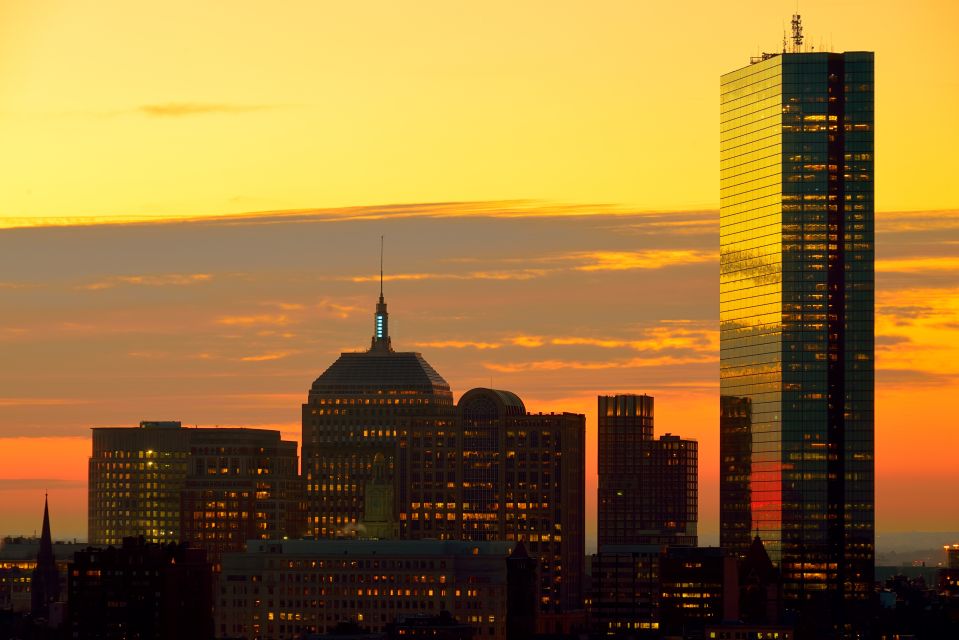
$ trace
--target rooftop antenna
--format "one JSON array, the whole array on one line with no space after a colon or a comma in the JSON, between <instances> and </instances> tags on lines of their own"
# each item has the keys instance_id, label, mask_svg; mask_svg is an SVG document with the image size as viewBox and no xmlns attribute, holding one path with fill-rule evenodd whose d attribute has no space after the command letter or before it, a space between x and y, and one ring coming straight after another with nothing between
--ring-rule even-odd
<instances>
[{"instance_id":1,"label":"rooftop antenna","mask_svg":"<svg viewBox=\"0 0 959 640\"><path fill-rule=\"evenodd\" d=\"M793 53L800 53L802 48L803 38L801 21L801 17L797 8L797 13L793 14L791 22L792 30Z\"/></svg>"},{"instance_id":2,"label":"rooftop antenna","mask_svg":"<svg viewBox=\"0 0 959 640\"><path fill-rule=\"evenodd\" d=\"M383 265L384 243L384 237L385 236L381 235L381 239L380 272L380 280L381 288L380 295L381 301L383 298Z\"/></svg>"}]
</instances>

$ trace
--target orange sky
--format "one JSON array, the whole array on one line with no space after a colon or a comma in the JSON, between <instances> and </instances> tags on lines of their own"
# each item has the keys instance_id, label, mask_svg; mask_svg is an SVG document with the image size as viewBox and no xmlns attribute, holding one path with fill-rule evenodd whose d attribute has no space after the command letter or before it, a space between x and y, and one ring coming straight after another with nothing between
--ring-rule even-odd
<instances>
[{"instance_id":1,"label":"orange sky","mask_svg":"<svg viewBox=\"0 0 959 640\"><path fill-rule=\"evenodd\" d=\"M653 393L657 399L657 428L701 441L701 530L716 531L718 77L760 51L777 49L794 2L674 3L611 2L355 3L289 2L269 11L255 2L158 4L8 1L0 4L0 190L0 286L0 532L30 532L39 525L39 493L50 488L55 528L68 537L85 535L85 461L89 426L130 425L142 419L181 419L186 423L278 426L296 436L299 405L310 383L341 350L364 347L371 325L376 238L386 232L394 344L423 352L459 393L488 382L518 392L532 409L585 411L595 439L595 394L620 391ZM840 50L873 49L876 54L878 253L878 521L881 530L959 530L959 516L931 488L956 479L951 456L959 443L943 403L959 384L959 214L959 190L949 149L959 148L956 2L803 1L807 42ZM283 210L299 212L204 222L207 216ZM131 220L198 218L196 223L132 225Z\"/></svg>"}]
</instances>

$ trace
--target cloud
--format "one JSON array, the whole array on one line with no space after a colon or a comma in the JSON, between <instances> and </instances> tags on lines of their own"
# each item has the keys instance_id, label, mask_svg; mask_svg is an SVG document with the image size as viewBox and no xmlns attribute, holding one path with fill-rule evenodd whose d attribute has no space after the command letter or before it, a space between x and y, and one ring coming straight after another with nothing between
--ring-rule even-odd
<instances>
[{"instance_id":1,"label":"cloud","mask_svg":"<svg viewBox=\"0 0 959 640\"><path fill-rule=\"evenodd\" d=\"M254 314L252 315L236 315L220 316L215 320L219 324L229 326L244 326L267 325L282 326L290 324L292 322L288 315L284 314Z\"/></svg>"},{"instance_id":2,"label":"cloud","mask_svg":"<svg viewBox=\"0 0 959 640\"><path fill-rule=\"evenodd\" d=\"M569 254L570 259L587 262L574 268L583 271L655 270L667 267L718 261L718 256L717 252L686 249L675 249L669 250L654 249L641 251L602 251L582 252Z\"/></svg>"},{"instance_id":3,"label":"cloud","mask_svg":"<svg viewBox=\"0 0 959 640\"><path fill-rule=\"evenodd\" d=\"M55 478L4 478L0 480L0 492L11 491L58 489L74 489L86 487L86 482L82 480L71 480Z\"/></svg>"},{"instance_id":4,"label":"cloud","mask_svg":"<svg viewBox=\"0 0 959 640\"><path fill-rule=\"evenodd\" d=\"M246 362L257 362L272 361L282 359L292 355L292 352L274 352L272 353L267 353L259 355L241 357L239 361Z\"/></svg>"},{"instance_id":5,"label":"cloud","mask_svg":"<svg viewBox=\"0 0 959 640\"><path fill-rule=\"evenodd\" d=\"M542 277L555 270L545 269L532 269L489 271L474 271L460 274L452 273L406 273L386 275L383 276L384 281L410 281L433 280L493 280L497 281L512 280L527 280ZM350 281L359 283L377 281L381 280L378 273L374 275L356 276L348 278Z\"/></svg>"},{"instance_id":6,"label":"cloud","mask_svg":"<svg viewBox=\"0 0 959 640\"><path fill-rule=\"evenodd\" d=\"M467 341L448 340L444 341L422 342L413 343L415 346L423 348L453 348L457 349L468 348L474 348L480 350L497 349L503 346L499 343Z\"/></svg>"},{"instance_id":7,"label":"cloud","mask_svg":"<svg viewBox=\"0 0 959 640\"><path fill-rule=\"evenodd\" d=\"M524 362L502 363L483 363L484 367L490 370L503 373L513 373L535 371L552 371L568 369L577 370L593 370L628 369L710 363L717 362L719 357L718 353L712 356L705 355L701 356L683 357L665 356L650 358L635 358L604 361L591 361L552 359Z\"/></svg>"},{"instance_id":8,"label":"cloud","mask_svg":"<svg viewBox=\"0 0 959 640\"><path fill-rule=\"evenodd\" d=\"M916 383L942 383L951 379L959 382L959 344L956 340L956 330L959 325L959 287L932 288L926 287L900 290L877 291L876 312L876 370L886 372L897 372L896 382L901 384Z\"/></svg>"},{"instance_id":9,"label":"cloud","mask_svg":"<svg viewBox=\"0 0 959 640\"><path fill-rule=\"evenodd\" d=\"M134 110L148 117L161 118L173 118L191 116L217 114L236 114L275 109L277 105L256 105L221 103L187 102L170 102L166 103L141 105Z\"/></svg>"},{"instance_id":10,"label":"cloud","mask_svg":"<svg viewBox=\"0 0 959 640\"><path fill-rule=\"evenodd\" d=\"M927 273L933 271L955 271L959 274L959 257L953 256L939 256L935 257L917 257L890 259L881 259L876 261L875 266L876 272L893 273L904 273L908 274Z\"/></svg>"},{"instance_id":11,"label":"cloud","mask_svg":"<svg viewBox=\"0 0 959 640\"><path fill-rule=\"evenodd\" d=\"M168 286L187 286L210 282L214 276L204 273L196 273L192 274L172 274L150 275L116 276L92 283L79 286L80 289L96 291L113 288L122 285L159 287Z\"/></svg>"},{"instance_id":12,"label":"cloud","mask_svg":"<svg viewBox=\"0 0 959 640\"><path fill-rule=\"evenodd\" d=\"M0 397L0 407L40 406L64 406L90 404L89 400L66 398L19 397Z\"/></svg>"},{"instance_id":13,"label":"cloud","mask_svg":"<svg viewBox=\"0 0 959 640\"><path fill-rule=\"evenodd\" d=\"M510 339L513 345L529 348L535 348L543 346L545 342L544 338L537 336L517 336Z\"/></svg>"},{"instance_id":14,"label":"cloud","mask_svg":"<svg viewBox=\"0 0 959 640\"><path fill-rule=\"evenodd\" d=\"M881 234L887 233L918 232L940 230L959 229L959 210L934 210L929 211L881 212L876 215L876 232Z\"/></svg>"}]
</instances>

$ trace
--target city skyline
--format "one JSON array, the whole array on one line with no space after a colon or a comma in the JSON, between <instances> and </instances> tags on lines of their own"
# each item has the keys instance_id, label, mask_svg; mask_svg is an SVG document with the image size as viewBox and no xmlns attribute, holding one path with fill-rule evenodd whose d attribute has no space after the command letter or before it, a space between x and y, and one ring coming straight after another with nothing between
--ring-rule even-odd
<instances>
[{"instance_id":1,"label":"city skyline","mask_svg":"<svg viewBox=\"0 0 959 640\"><path fill-rule=\"evenodd\" d=\"M3 499L17 533L36 529L33 495L47 488L74 510L60 522L81 522L77 497L90 426L129 426L143 419L181 419L188 424L276 427L297 440L297 405L321 363L345 348L363 349L375 277L376 235L387 234L388 278L399 348L424 352L460 394L495 377L497 387L514 389L536 410L561 405L588 415L589 500L595 503L595 394L648 393L663 399L662 428L701 441L701 533L715 535L717 304L709 285L716 268L715 77L764 49L777 50L780 21L793 7L764 6L752 21L711 31L706 42L722 42L714 59L689 75L696 90L677 89L676 104L693 105L708 93L705 106L679 109L669 128L693 160L683 197L662 197L681 190L661 173L678 159L625 151L598 165L618 167L606 183L579 164L524 174L513 164L482 189L462 189L442 171L432 176L444 189L384 187L363 192L290 189L291 196L212 195L196 185L221 181L193 172L177 202L152 198L178 176L170 147L155 157L159 183L139 184L111 161L98 169L115 172L116 190L81 188L53 163L52 142L38 127L80 136L68 151L91 150L90 136L135 139L158 150L156 136L174 136L181 145L198 126L224 135L259 118L291 119L287 106L266 104L255 91L234 102L230 82L200 96L196 84L168 85L169 75L154 76L155 94L113 92L53 107L36 83L16 81L61 61L37 33L81 36L67 27L70 10L8 9L20 35L6 40L11 119L23 132L3 131L16 147L32 152L25 162L4 164L3 226L33 226L88 215L93 226L3 231L0 338L8 355L0 418ZM937 502L921 488L953 479L941 459L921 443L932 438L947 452L956 442L938 402L959 384L956 353L959 221L955 188L945 177L951 162L922 146L932 141L946 149L957 134L950 119L937 116L956 83L931 81L957 45L949 38L928 37L955 7L921 2L897 32L875 28L895 4L880 4L859 22L846 19L862 5L848 2L827 20L823 3L803 8L813 43L827 27L835 50L876 49L879 135L878 228L878 530L959 529L952 513L932 513ZM106 225L115 211L161 218L301 207L359 205L376 201L414 204L255 215L217 222ZM918 73L936 136L909 136L915 118L890 88L905 83L906 71ZM612 47L598 53L612 86L642 76L627 60L643 51ZM641 92L596 96L640 106L631 131L643 135L662 113L648 108ZM902 60L920 35L940 54L916 71ZM654 309L637 309L636 300L604 298L637 285L655 288ZM581 138L606 145L628 122L616 110L618 130L583 128ZM656 83L696 62L677 54L672 64L645 70ZM579 122L571 114L600 112L557 101L557 120ZM449 77L417 57L425 86ZM562 12L550 40L574 28L576 12ZM243 179L220 158L207 158L232 182ZM692 19L682 37L704 39L705 26ZM627 139L638 149L663 147L656 137ZM436 167L419 155L408 164L426 175ZM477 41L461 53L460 64L488 48ZM479 164L463 163L476 174L497 164L487 154ZM512 49L504 55L534 66L535 56ZM582 171L583 189L544 186L567 183ZM556 77L549 76L542 98L556 98ZM312 229L323 256L298 235ZM93 46L85 70L104 64ZM538 130L540 149L550 149L548 129ZM52 171L56 193L36 181ZM620 5L602 18L634 16ZM532 108L508 122L532 122ZM933 158L916 170L905 158ZM530 142L513 128L515 143L526 149ZM244 31L239 10L230 27ZM493 116L478 131L504 123ZM505 202L501 199L532 196L541 200ZM532 25L523 8L516 24ZM469 77L475 82L491 69L484 67ZM429 204L444 198L474 202ZM83 533L67 525L64 538ZM442 132L427 126L430 142ZM291 117L307 127L313 117ZM493 32L486 22L475 35ZM90 24L88 40L102 27Z\"/></svg>"}]
</instances>

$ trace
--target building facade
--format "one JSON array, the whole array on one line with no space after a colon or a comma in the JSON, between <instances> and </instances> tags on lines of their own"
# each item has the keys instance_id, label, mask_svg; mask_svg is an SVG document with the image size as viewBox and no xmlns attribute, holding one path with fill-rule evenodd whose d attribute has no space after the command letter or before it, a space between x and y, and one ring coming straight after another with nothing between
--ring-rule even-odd
<instances>
[{"instance_id":1,"label":"building facade","mask_svg":"<svg viewBox=\"0 0 959 640\"><path fill-rule=\"evenodd\" d=\"M530 555L538 560L540 614L581 610L585 551L585 416L571 413L529 414L519 396L507 391L479 388L466 392L457 403L455 418L439 431L433 421L415 422L402 432L399 445L399 520L401 537L522 542Z\"/></svg>"},{"instance_id":2,"label":"building facade","mask_svg":"<svg viewBox=\"0 0 959 640\"><path fill-rule=\"evenodd\" d=\"M773 562L781 568L786 600L797 607L817 602L836 615L819 617L840 622L851 619L841 611L871 597L874 557L874 348L873 53L801 53L801 31L796 31L793 52L764 55L750 65L721 76L721 264L720 287L721 348L721 545L745 554L753 534L763 537Z\"/></svg>"},{"instance_id":3,"label":"building facade","mask_svg":"<svg viewBox=\"0 0 959 640\"><path fill-rule=\"evenodd\" d=\"M606 545L674 544L695 546L697 542L698 502L698 442L669 434L654 439L654 399L650 395L598 396L598 542L601 551Z\"/></svg>"},{"instance_id":4,"label":"building facade","mask_svg":"<svg viewBox=\"0 0 959 640\"><path fill-rule=\"evenodd\" d=\"M142 422L139 428L93 428L93 451L89 463L89 542L95 545L119 545L126 537L143 537L148 543L188 542L206 549L214 561L221 551L242 549L247 539L298 536L302 533L303 510L301 486L298 473L297 442L282 440L279 431L225 428L183 428L179 422Z\"/></svg>"},{"instance_id":5,"label":"building facade","mask_svg":"<svg viewBox=\"0 0 959 640\"><path fill-rule=\"evenodd\" d=\"M187 548L186 544L152 544L140 539L126 538L120 546L101 549L91 547L75 553L74 561L69 565L69 637L79 640L126 640L130 638L145 640L207 640L213 636L212 568L201 549Z\"/></svg>"},{"instance_id":6,"label":"building facade","mask_svg":"<svg viewBox=\"0 0 959 640\"><path fill-rule=\"evenodd\" d=\"M439 430L446 429L453 411L453 400L449 385L419 353L393 351L389 334L387 307L381 292L374 319L374 334L369 351L342 354L313 384L302 410L303 471L308 509L308 533L315 538L360 537L366 536L365 515L367 485L373 482L394 486L396 482L396 455L398 435L414 421L429 423ZM376 533L392 529L392 522L382 522L382 514L377 514ZM374 478L374 462L378 460L382 461ZM395 505L392 515L397 516Z\"/></svg>"},{"instance_id":7,"label":"building facade","mask_svg":"<svg viewBox=\"0 0 959 640\"><path fill-rule=\"evenodd\" d=\"M261 541L250 545L246 552L225 554L216 590L216 637L276 640L330 632L343 623L351 622L375 632L386 632L394 622L419 614L435 616L448 611L454 620L474 628L476 638L506 640L508 581L507 561L513 545L508 542L344 540Z\"/></svg>"}]
</instances>

